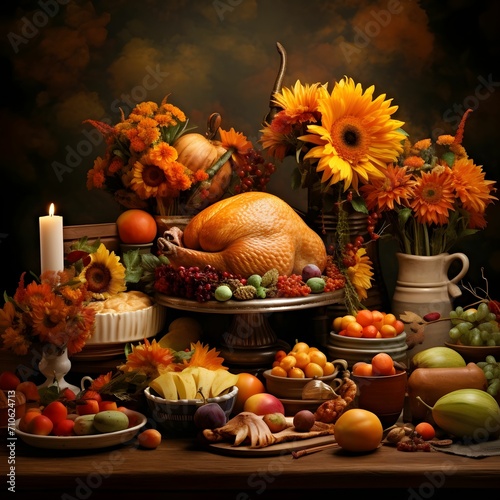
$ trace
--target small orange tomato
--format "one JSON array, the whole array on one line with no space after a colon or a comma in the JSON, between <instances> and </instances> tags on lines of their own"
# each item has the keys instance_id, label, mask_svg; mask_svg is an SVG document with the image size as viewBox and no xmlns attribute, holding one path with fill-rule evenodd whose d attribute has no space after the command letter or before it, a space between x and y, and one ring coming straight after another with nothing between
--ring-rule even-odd
<instances>
[{"instance_id":1,"label":"small orange tomato","mask_svg":"<svg viewBox=\"0 0 500 500\"><path fill-rule=\"evenodd\" d=\"M365 338L375 338L379 332L375 325L368 325L364 327L363 328L362 333L362 337Z\"/></svg>"},{"instance_id":2,"label":"small orange tomato","mask_svg":"<svg viewBox=\"0 0 500 500\"><path fill-rule=\"evenodd\" d=\"M346 336L351 337L355 337L359 338L362 337L363 333L363 326L358 323L358 322L354 321L349 323L348 324L346 328Z\"/></svg>"},{"instance_id":3,"label":"small orange tomato","mask_svg":"<svg viewBox=\"0 0 500 500\"><path fill-rule=\"evenodd\" d=\"M415 426L415 432L421 436L425 441L432 440L435 436L435 430L433 426L429 423L427 422L421 422Z\"/></svg>"}]
</instances>

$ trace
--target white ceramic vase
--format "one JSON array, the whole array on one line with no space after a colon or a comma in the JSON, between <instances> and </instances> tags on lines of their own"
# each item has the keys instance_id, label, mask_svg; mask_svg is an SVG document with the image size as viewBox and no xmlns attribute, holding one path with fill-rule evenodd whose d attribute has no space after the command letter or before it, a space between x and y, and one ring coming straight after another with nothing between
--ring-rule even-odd
<instances>
[{"instance_id":1,"label":"white ceramic vase","mask_svg":"<svg viewBox=\"0 0 500 500\"><path fill-rule=\"evenodd\" d=\"M464 253L444 253L434 256L420 256L398 253L396 255L399 267L392 302L392 312L398 316L406 311L411 311L422 317L431 312L437 312L444 318L449 317L450 311L454 309L453 300L461 295L461 291L457 284L466 274L469 268L469 259ZM409 349L408 354L409 358L420 351L432 347L441 346L450 341L449 332L451 325L451 321L442 321L425 327L423 342ZM453 277L448 276L453 262L461 266ZM407 326L406 330L408 338L413 334Z\"/></svg>"},{"instance_id":2,"label":"white ceramic vase","mask_svg":"<svg viewBox=\"0 0 500 500\"><path fill-rule=\"evenodd\" d=\"M46 378L45 382L38 386L40 388L45 388L50 386L56 384L60 390L67 388L71 389L77 395L79 391L79 388L65 381L65 377L69 372L71 368L71 362L68 356L67 348L60 348L51 344L47 344L42 347L42 357L39 363L39 370Z\"/></svg>"}]
</instances>

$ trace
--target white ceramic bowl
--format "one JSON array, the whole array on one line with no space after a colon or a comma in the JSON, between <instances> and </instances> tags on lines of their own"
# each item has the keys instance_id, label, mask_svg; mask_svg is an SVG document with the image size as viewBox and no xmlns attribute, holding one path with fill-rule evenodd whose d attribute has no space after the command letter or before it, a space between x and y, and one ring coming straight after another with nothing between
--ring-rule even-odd
<instances>
[{"instance_id":1,"label":"white ceramic bowl","mask_svg":"<svg viewBox=\"0 0 500 500\"><path fill-rule=\"evenodd\" d=\"M191 399L169 400L159 396L148 386L144 392L153 420L163 429L168 432L176 432L193 433L197 430L193 420L194 414L198 408L204 404L203 399ZM238 388L234 385L224 394L214 398L208 398L206 403L218 403L225 413L228 420L235 403Z\"/></svg>"},{"instance_id":2,"label":"white ceramic bowl","mask_svg":"<svg viewBox=\"0 0 500 500\"><path fill-rule=\"evenodd\" d=\"M166 307L155 303L154 305L135 311L100 313L95 314L95 330L93 336L85 343L88 345L116 344L137 341L152 337L161 331L166 321Z\"/></svg>"},{"instance_id":3,"label":"white ceramic bowl","mask_svg":"<svg viewBox=\"0 0 500 500\"><path fill-rule=\"evenodd\" d=\"M395 337L389 338L359 338L342 336L331 331L327 346L328 356L334 359L337 358L345 359L351 368L356 362L361 361L370 362L374 355L380 352L384 352L388 354L396 361L406 363L407 357L406 333L404 332Z\"/></svg>"}]
</instances>

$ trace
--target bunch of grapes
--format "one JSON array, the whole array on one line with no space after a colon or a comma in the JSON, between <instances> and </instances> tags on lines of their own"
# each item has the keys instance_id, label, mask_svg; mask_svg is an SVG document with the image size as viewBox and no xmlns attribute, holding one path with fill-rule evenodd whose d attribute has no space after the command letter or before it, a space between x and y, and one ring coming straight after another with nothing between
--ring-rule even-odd
<instances>
[{"instance_id":1,"label":"bunch of grapes","mask_svg":"<svg viewBox=\"0 0 500 500\"><path fill-rule=\"evenodd\" d=\"M478 362L477 364L483 371L488 382L487 392L494 397L498 395L500 391L500 362L497 362L493 355L488 355L483 362Z\"/></svg>"},{"instance_id":2,"label":"bunch of grapes","mask_svg":"<svg viewBox=\"0 0 500 500\"><path fill-rule=\"evenodd\" d=\"M208 264L202 271L199 267L194 266L186 268L182 266L176 269L170 265L165 265L157 268L155 285L155 289L161 293L176 297L195 300L201 303L211 300L214 296L215 290L219 285L226 283L230 280L240 278L227 272L220 272Z\"/></svg>"},{"instance_id":3,"label":"bunch of grapes","mask_svg":"<svg viewBox=\"0 0 500 500\"><path fill-rule=\"evenodd\" d=\"M450 338L455 342L459 342L464 345L473 346L500 346L500 331L498 322L496 320L496 314L490 312L487 302L481 302L477 309L464 309L460 306L450 312L450 318L453 325L449 332Z\"/></svg>"},{"instance_id":4,"label":"bunch of grapes","mask_svg":"<svg viewBox=\"0 0 500 500\"><path fill-rule=\"evenodd\" d=\"M267 184L275 170L275 165L269 162L266 162L263 156L258 150L250 149L244 156L245 161L241 163L235 164L235 169L240 181L234 188L234 192L237 194L250 191L265 191Z\"/></svg>"}]
</instances>

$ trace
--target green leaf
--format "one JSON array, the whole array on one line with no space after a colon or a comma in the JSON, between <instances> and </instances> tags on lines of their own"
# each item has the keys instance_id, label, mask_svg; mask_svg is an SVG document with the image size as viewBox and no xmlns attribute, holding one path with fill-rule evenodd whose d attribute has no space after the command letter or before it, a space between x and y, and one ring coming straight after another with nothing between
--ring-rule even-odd
<instances>
[{"instance_id":1,"label":"green leaf","mask_svg":"<svg viewBox=\"0 0 500 500\"><path fill-rule=\"evenodd\" d=\"M358 212L363 213L368 215L369 213L367 208L366 203L364 198L360 196L357 196L352 198L351 204L354 210Z\"/></svg>"}]
</instances>

